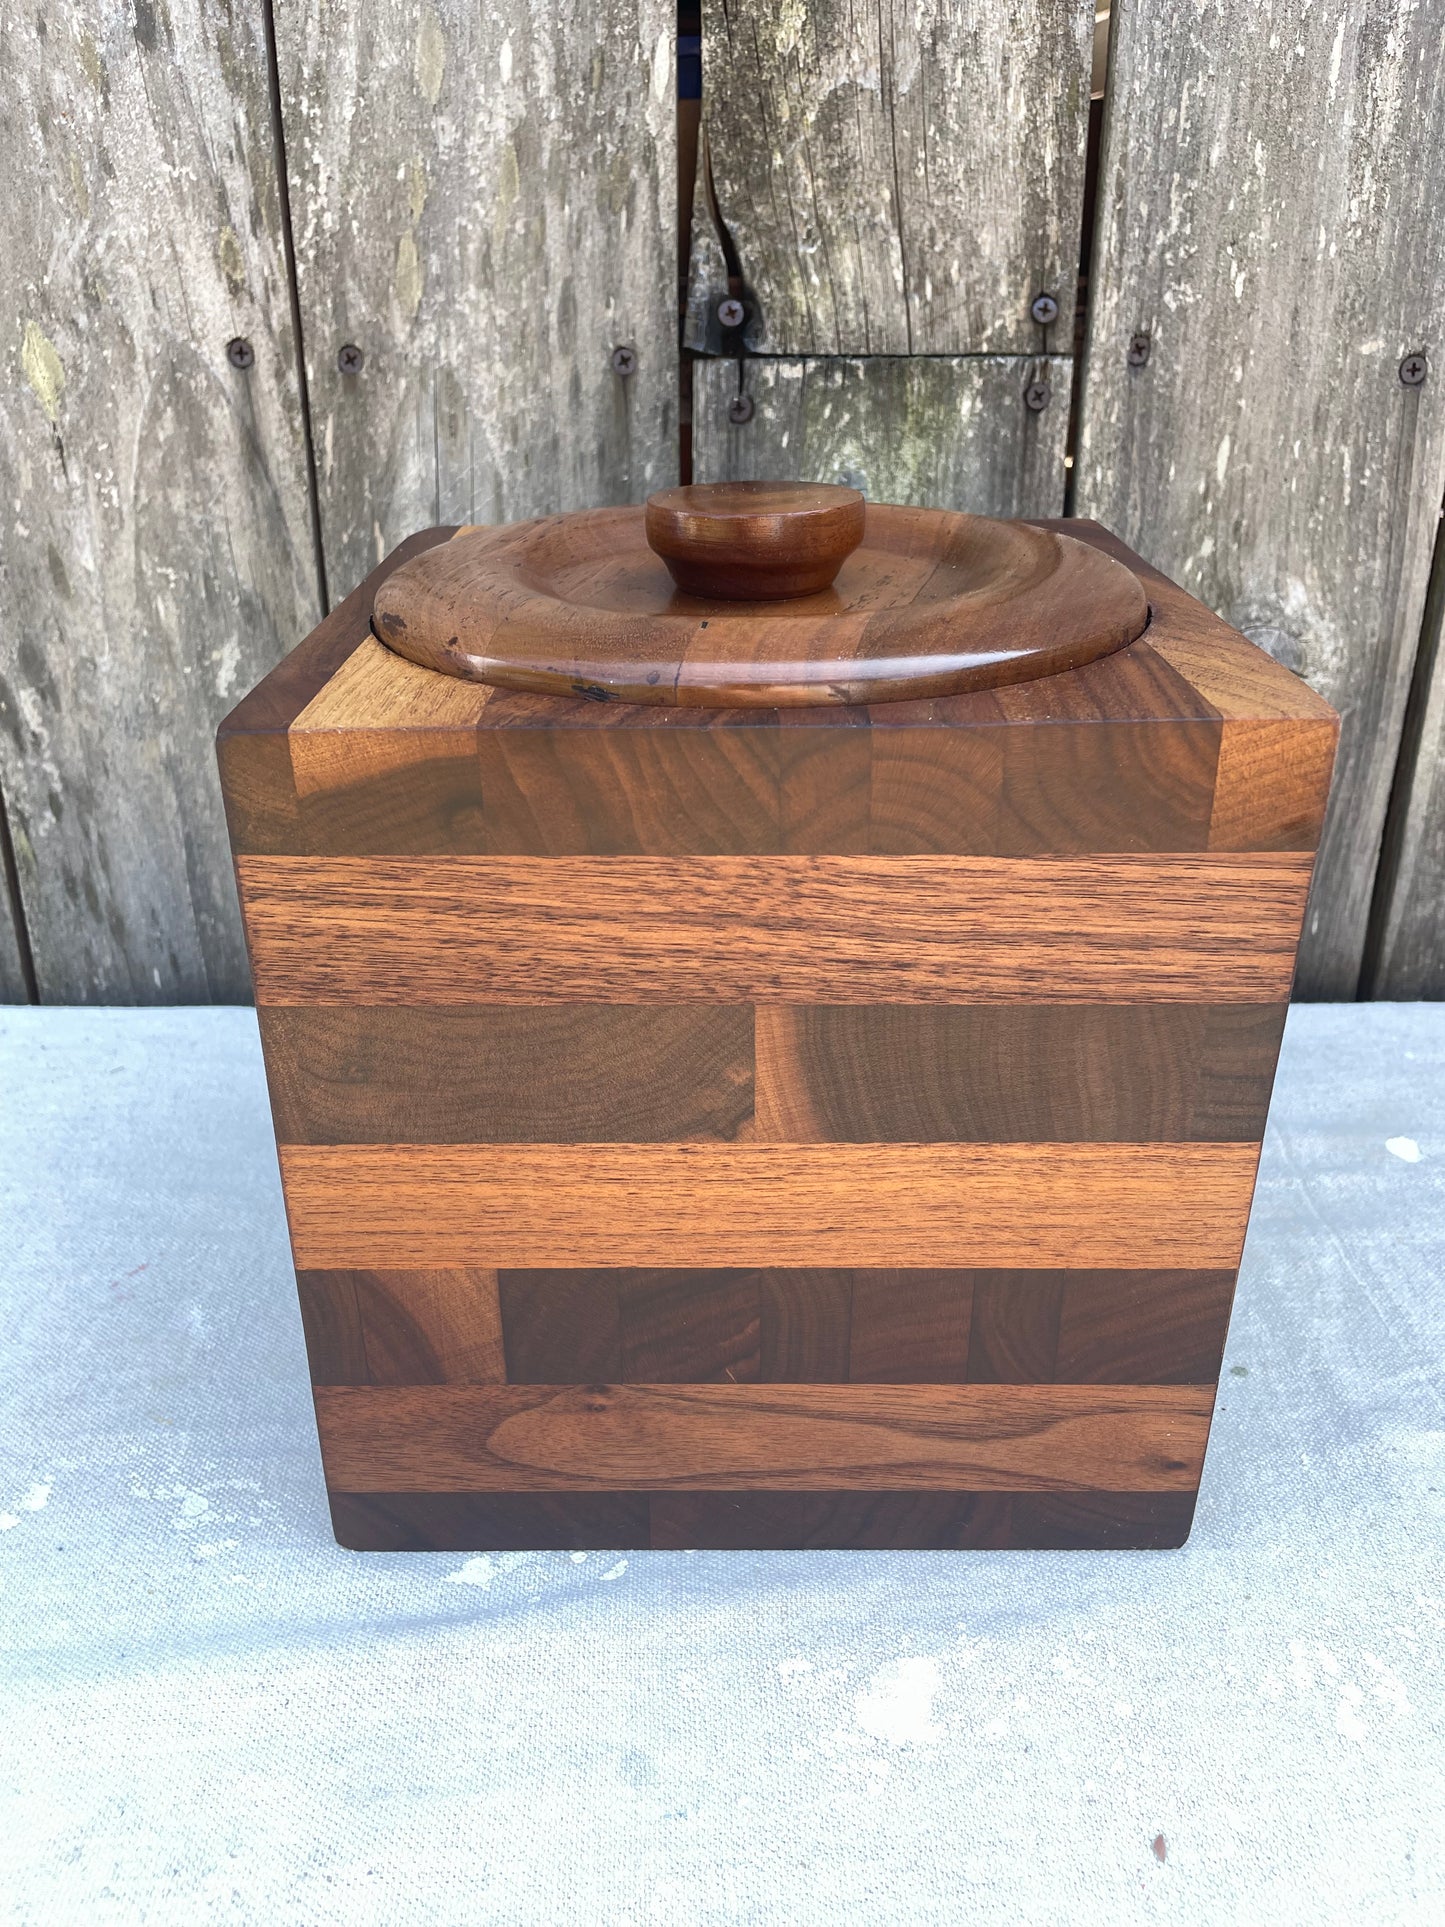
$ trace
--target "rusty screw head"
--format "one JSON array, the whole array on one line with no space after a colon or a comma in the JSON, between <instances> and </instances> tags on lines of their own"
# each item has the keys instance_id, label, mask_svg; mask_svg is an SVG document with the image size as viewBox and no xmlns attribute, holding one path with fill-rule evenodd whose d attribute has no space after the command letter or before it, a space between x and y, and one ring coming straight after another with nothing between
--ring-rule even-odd
<instances>
[{"instance_id":1,"label":"rusty screw head","mask_svg":"<svg viewBox=\"0 0 1445 1927\"><path fill-rule=\"evenodd\" d=\"M614 373L623 378L629 377L635 372L637 364L636 350L631 346L624 344L614 348L611 355L611 367Z\"/></svg>"},{"instance_id":2,"label":"rusty screw head","mask_svg":"<svg viewBox=\"0 0 1445 1927\"><path fill-rule=\"evenodd\" d=\"M730 401L727 411L727 420L734 425L744 425L752 419L755 411L754 399L745 394L738 394Z\"/></svg>"},{"instance_id":3,"label":"rusty screw head","mask_svg":"<svg viewBox=\"0 0 1445 1927\"><path fill-rule=\"evenodd\" d=\"M1425 352L1421 350L1407 355L1399 364L1399 380L1406 386L1415 387L1424 383L1427 373L1427 361Z\"/></svg>"},{"instance_id":4,"label":"rusty screw head","mask_svg":"<svg viewBox=\"0 0 1445 1927\"><path fill-rule=\"evenodd\" d=\"M239 370L249 369L255 362L255 353L251 343L246 337L236 336L227 343L226 354L230 365Z\"/></svg>"},{"instance_id":5,"label":"rusty screw head","mask_svg":"<svg viewBox=\"0 0 1445 1927\"><path fill-rule=\"evenodd\" d=\"M345 375L356 375L361 371L364 361L363 351L357 345L348 343L342 346L338 351L337 360L338 369Z\"/></svg>"},{"instance_id":6,"label":"rusty screw head","mask_svg":"<svg viewBox=\"0 0 1445 1927\"><path fill-rule=\"evenodd\" d=\"M1143 367L1149 360L1152 345L1150 334L1141 331L1134 334L1131 338L1128 346L1126 359L1129 366L1135 368Z\"/></svg>"},{"instance_id":7,"label":"rusty screw head","mask_svg":"<svg viewBox=\"0 0 1445 1927\"><path fill-rule=\"evenodd\" d=\"M741 326L745 318L745 310L742 302L735 298L729 297L722 300L717 306L717 316L722 327L726 329L734 329Z\"/></svg>"},{"instance_id":8,"label":"rusty screw head","mask_svg":"<svg viewBox=\"0 0 1445 1927\"><path fill-rule=\"evenodd\" d=\"M1056 298L1047 292L1039 293L1033 300L1030 311L1034 321L1041 326L1051 325L1058 318L1059 306Z\"/></svg>"},{"instance_id":9,"label":"rusty screw head","mask_svg":"<svg viewBox=\"0 0 1445 1927\"><path fill-rule=\"evenodd\" d=\"M1043 380L1035 380L1029 384L1024 393L1025 406L1032 412L1040 412L1048 406L1051 398L1051 389L1049 383Z\"/></svg>"}]
</instances>

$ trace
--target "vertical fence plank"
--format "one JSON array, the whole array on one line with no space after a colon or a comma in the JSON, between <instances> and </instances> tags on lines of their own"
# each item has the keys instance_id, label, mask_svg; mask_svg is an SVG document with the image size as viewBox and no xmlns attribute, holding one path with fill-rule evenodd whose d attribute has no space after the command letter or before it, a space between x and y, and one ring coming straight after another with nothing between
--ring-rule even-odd
<instances>
[{"instance_id":1,"label":"vertical fence plank","mask_svg":"<svg viewBox=\"0 0 1445 1927\"><path fill-rule=\"evenodd\" d=\"M806 7L767 0L703 0L703 124L716 208L761 311L749 346L782 355L1037 353L1044 344L1029 311L1033 296L1047 288L1060 304L1049 348L1072 343L1093 21L1089 0L987 0L963 9L944 0L818 0ZM694 263L688 344L702 350L720 251L704 232Z\"/></svg>"},{"instance_id":2,"label":"vertical fence plank","mask_svg":"<svg viewBox=\"0 0 1445 1927\"><path fill-rule=\"evenodd\" d=\"M7 9L0 30L8 109L0 121L0 178L7 183L0 250L0 463L5 621L0 626L0 773L41 996L48 1001L242 999L248 983L210 744L215 721L316 617L316 598L304 450L274 165L264 40L259 5L137 0L132 11L85 0L71 10ZM255 361L243 371L227 362L230 338L248 339Z\"/></svg>"},{"instance_id":3,"label":"vertical fence plank","mask_svg":"<svg viewBox=\"0 0 1445 1927\"><path fill-rule=\"evenodd\" d=\"M1313 684L1344 713L1340 762L1302 953L1300 988L1306 996L1350 997L1356 992L1378 853L1422 614L1445 469L1445 364L1439 326L1445 287L1445 226L1438 214L1439 155L1445 143L1445 71L1439 57L1440 10L1408 0L1353 0L1325 9L1301 0L1208 0L1185 9L1120 0L1115 12L1079 456L1077 510L1098 517ZM1435 373L1420 387L1401 381L1401 360L1424 346L1435 353ZM1148 360L1129 362L1133 337L1148 337Z\"/></svg>"},{"instance_id":4,"label":"vertical fence plank","mask_svg":"<svg viewBox=\"0 0 1445 1927\"><path fill-rule=\"evenodd\" d=\"M1087 0L989 0L965 10L937 1L776 7L767 0L703 0L703 151L695 203L684 342L713 357L747 346L741 380L757 411L747 424L728 424L725 409L741 378L733 361L703 360L694 367L694 463L700 481L775 474L860 481L876 499L934 503L996 513L1060 513L1065 495L1064 448L1072 374L1072 347L1088 111L1093 11ZM720 325L718 303L741 283L752 306L743 341ZM1031 412L1023 398L1032 382L1048 388L1048 406ZM1040 293L1057 305L1047 324L1030 311Z\"/></svg>"},{"instance_id":5,"label":"vertical fence plank","mask_svg":"<svg viewBox=\"0 0 1445 1927\"><path fill-rule=\"evenodd\" d=\"M435 521L500 521L596 504L637 500L677 478L674 7L663 0L539 0L533 7L484 8L451 0L363 0L352 8L287 6L277 17L278 49L327 570L333 593L344 593L400 538ZM364 356L359 373L341 372L337 354L350 344ZM631 373L614 371L616 348L633 351Z\"/></svg>"},{"instance_id":6,"label":"vertical fence plank","mask_svg":"<svg viewBox=\"0 0 1445 1927\"><path fill-rule=\"evenodd\" d=\"M27 1002L30 995L22 954L18 904L14 899L8 876L0 875L0 1003ZM0 796L0 811L5 806Z\"/></svg>"},{"instance_id":7,"label":"vertical fence plank","mask_svg":"<svg viewBox=\"0 0 1445 1927\"><path fill-rule=\"evenodd\" d=\"M694 369L694 460L696 479L808 479L843 482L875 500L1007 515L1052 515L1060 511L1071 362L1063 356L1024 362L1014 357L981 357L749 358L743 363L743 391L754 404L754 415L740 426L729 422L728 405L739 394L737 363L717 359L700 361ZM1025 406L1024 391L1031 378L1042 377L1051 389L1049 405L1036 413Z\"/></svg>"},{"instance_id":8,"label":"vertical fence plank","mask_svg":"<svg viewBox=\"0 0 1445 1927\"><path fill-rule=\"evenodd\" d=\"M1388 840L1384 860L1388 868L1380 914L1379 947L1365 995L1396 1000L1445 998L1445 524L1441 527L1416 669L1413 717L1409 718L1396 795L1392 800L1393 836Z\"/></svg>"}]
</instances>

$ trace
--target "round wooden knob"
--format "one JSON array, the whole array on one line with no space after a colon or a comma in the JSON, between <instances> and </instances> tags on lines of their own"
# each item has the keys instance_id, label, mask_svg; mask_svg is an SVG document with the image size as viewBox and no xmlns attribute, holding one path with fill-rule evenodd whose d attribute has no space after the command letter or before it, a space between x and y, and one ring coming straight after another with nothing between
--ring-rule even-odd
<instances>
[{"instance_id":1,"label":"round wooden knob","mask_svg":"<svg viewBox=\"0 0 1445 1927\"><path fill-rule=\"evenodd\" d=\"M865 501L861 493L848 487L813 483L739 482L675 487L652 495L646 503L645 531L648 544L665 563L679 589L691 595L753 601L776 600L813 594L829 588L846 558L858 547L865 533Z\"/></svg>"}]
</instances>

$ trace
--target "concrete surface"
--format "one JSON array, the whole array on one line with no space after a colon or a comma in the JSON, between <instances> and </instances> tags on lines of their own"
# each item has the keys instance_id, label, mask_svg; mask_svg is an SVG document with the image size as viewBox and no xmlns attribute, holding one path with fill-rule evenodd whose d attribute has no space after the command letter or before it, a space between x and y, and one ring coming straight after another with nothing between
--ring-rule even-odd
<instances>
[{"instance_id":1,"label":"concrete surface","mask_svg":"<svg viewBox=\"0 0 1445 1927\"><path fill-rule=\"evenodd\" d=\"M349 1555L334 1548L327 1525L254 1024L246 1011L4 1011L0 1023L4 1411L0 1423L0 1611L9 1681L0 1715L0 1919L40 1924L617 1923L1249 1923L1444 1923L1441 1635L1445 1625L1445 1007L1304 1007L1291 1020L1196 1530L1182 1553Z\"/></svg>"}]
</instances>

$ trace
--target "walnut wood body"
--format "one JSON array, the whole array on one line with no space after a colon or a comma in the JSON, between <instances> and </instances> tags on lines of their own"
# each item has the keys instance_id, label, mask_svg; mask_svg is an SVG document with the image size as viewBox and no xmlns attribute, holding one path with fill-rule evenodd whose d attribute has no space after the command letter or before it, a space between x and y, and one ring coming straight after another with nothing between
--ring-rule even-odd
<instances>
[{"instance_id":1,"label":"walnut wood body","mask_svg":"<svg viewBox=\"0 0 1445 1927\"><path fill-rule=\"evenodd\" d=\"M863 709L704 711L549 698L442 677L396 657L368 634L370 598L394 558L227 719L221 749L336 1533L354 1547L677 1546L1161 1546L1181 1543L1192 1512L1336 734L1334 714L1290 675L1141 563L1152 619L1142 639L1074 672L1009 688Z\"/></svg>"},{"instance_id":2,"label":"walnut wood body","mask_svg":"<svg viewBox=\"0 0 1445 1927\"><path fill-rule=\"evenodd\" d=\"M734 578L731 591L699 592L714 576L703 541L666 541L692 518L655 507L678 498L736 498L758 489L766 502L811 497L809 488L738 484L664 492L643 510L618 507L469 532L400 566L376 593L372 619L376 634L405 659L448 675L520 691L664 707L820 707L928 698L1009 685L1090 663L1140 636L1149 617L1145 593L1131 570L1097 549L1046 527L931 509L864 504L851 490L825 490L854 501L865 531L833 582L808 592L807 538L722 543L717 575ZM766 600L739 600L740 578L762 553Z\"/></svg>"}]
</instances>

